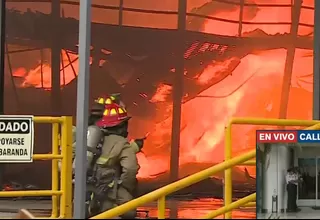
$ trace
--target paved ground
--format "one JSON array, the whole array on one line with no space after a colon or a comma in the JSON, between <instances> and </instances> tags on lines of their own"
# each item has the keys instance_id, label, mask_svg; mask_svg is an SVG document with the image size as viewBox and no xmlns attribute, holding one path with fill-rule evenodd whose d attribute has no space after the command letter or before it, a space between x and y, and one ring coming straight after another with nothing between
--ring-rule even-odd
<instances>
[{"instance_id":1,"label":"paved ground","mask_svg":"<svg viewBox=\"0 0 320 220\"><path fill-rule=\"evenodd\" d=\"M206 215L210 211L220 208L223 204L222 200L212 199L208 199L186 200L168 200L166 204L166 215L167 217L171 216L175 218L177 217L186 219L187 218L200 218ZM18 210L23 208L26 209L36 216L40 217L41 216L45 217L51 215L51 200L42 200L38 201L32 200L19 200L15 201L11 200L0 200L0 219L7 218L14 218ZM256 219L255 208L242 208L244 209L233 210L233 216L235 218ZM147 210L149 214L149 217L157 217L157 202L153 202L139 208L139 210ZM139 217L145 217L145 213L139 213L142 215Z\"/></svg>"},{"instance_id":2,"label":"paved ground","mask_svg":"<svg viewBox=\"0 0 320 220\"><path fill-rule=\"evenodd\" d=\"M309 207L300 207L301 209L301 211L297 213L284 213L280 215L280 219L320 219L320 210L315 210Z\"/></svg>"},{"instance_id":3,"label":"paved ground","mask_svg":"<svg viewBox=\"0 0 320 220\"><path fill-rule=\"evenodd\" d=\"M272 214L270 213L258 215L257 218L258 219L320 219L320 210L315 210L310 207L298 207L302 210L300 212L296 213L290 213Z\"/></svg>"},{"instance_id":4,"label":"paved ground","mask_svg":"<svg viewBox=\"0 0 320 220\"><path fill-rule=\"evenodd\" d=\"M14 200L0 200L0 212L4 211L5 212L9 212L15 210L22 209L20 208L31 209L46 210L51 209L51 201L49 200Z\"/></svg>"},{"instance_id":5,"label":"paved ground","mask_svg":"<svg viewBox=\"0 0 320 220\"><path fill-rule=\"evenodd\" d=\"M14 201L12 200L0 200L0 217L1 219L10 218L14 218L19 209L28 209L31 213L39 216L40 214L39 215L40 212L42 216L45 214L45 216L50 216L51 202L52 201L47 201L21 200Z\"/></svg>"},{"instance_id":6,"label":"paved ground","mask_svg":"<svg viewBox=\"0 0 320 220\"><path fill-rule=\"evenodd\" d=\"M17 214L10 213L0 212L0 218L3 219L10 219L15 217L16 215Z\"/></svg>"}]
</instances>

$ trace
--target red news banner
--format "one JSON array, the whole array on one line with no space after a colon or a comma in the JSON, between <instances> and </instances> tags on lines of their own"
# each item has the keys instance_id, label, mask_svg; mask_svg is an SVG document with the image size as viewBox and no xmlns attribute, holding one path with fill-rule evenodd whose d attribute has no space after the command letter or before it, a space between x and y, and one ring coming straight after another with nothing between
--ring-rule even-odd
<instances>
[{"instance_id":1,"label":"red news banner","mask_svg":"<svg viewBox=\"0 0 320 220\"><path fill-rule=\"evenodd\" d=\"M286 130L288 131L282 130L275 130L271 131L265 130L258 130L256 133L256 142L259 143L296 143L298 140L298 131L292 131Z\"/></svg>"}]
</instances>

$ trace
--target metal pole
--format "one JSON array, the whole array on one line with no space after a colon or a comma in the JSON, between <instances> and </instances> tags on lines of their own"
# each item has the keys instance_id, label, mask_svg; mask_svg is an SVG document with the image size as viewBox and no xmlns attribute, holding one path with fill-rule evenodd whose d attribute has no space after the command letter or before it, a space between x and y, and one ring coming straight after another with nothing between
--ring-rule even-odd
<instances>
[{"instance_id":1,"label":"metal pole","mask_svg":"<svg viewBox=\"0 0 320 220\"><path fill-rule=\"evenodd\" d=\"M181 112L181 103L183 95L183 89L184 67L184 62L185 42L184 38L185 34L186 24L186 20L187 0L179 0L178 11L178 25L177 36L175 40L177 41L175 53L176 69L175 73L175 77L173 85L173 102L172 123L171 144L170 167L170 178L172 182L178 180L179 161L180 139L180 134Z\"/></svg>"},{"instance_id":2,"label":"metal pole","mask_svg":"<svg viewBox=\"0 0 320 220\"><path fill-rule=\"evenodd\" d=\"M124 0L120 0L119 5L119 26L122 26L123 24L123 10Z\"/></svg>"},{"instance_id":3,"label":"metal pole","mask_svg":"<svg viewBox=\"0 0 320 220\"><path fill-rule=\"evenodd\" d=\"M60 33L60 23L61 25L60 18L60 13L61 9L60 4L60 0L53 0L51 6L51 14L53 22L55 26L54 27L53 33L51 41L51 67L52 65L51 72L51 103L52 115L60 115L61 109L61 98L60 77L60 60L61 52L60 37L59 39Z\"/></svg>"},{"instance_id":4,"label":"metal pole","mask_svg":"<svg viewBox=\"0 0 320 220\"><path fill-rule=\"evenodd\" d=\"M5 0L2 0L0 4L0 26L1 24L0 31L0 74L0 114L4 114L4 90L5 70L5 27L5 10L6 5Z\"/></svg>"},{"instance_id":5,"label":"metal pole","mask_svg":"<svg viewBox=\"0 0 320 220\"><path fill-rule=\"evenodd\" d=\"M6 5L5 0L2 0L0 4L0 26L1 24L0 31L0 114L4 114L4 90L5 70L5 61L4 63L5 57L5 12L6 8L5 7ZM0 164L0 190L2 190L3 183L4 179L5 166L4 164Z\"/></svg>"},{"instance_id":6,"label":"metal pole","mask_svg":"<svg viewBox=\"0 0 320 220\"><path fill-rule=\"evenodd\" d=\"M296 48L296 43L298 32L299 23L301 10L302 0L293 0L294 3L292 7L292 22L290 32L290 37L291 43L289 47L288 45L287 51L285 65L282 87L280 103L281 103L279 117L281 119L286 119L287 117L288 104L291 85L291 81L293 68L295 52Z\"/></svg>"},{"instance_id":7,"label":"metal pole","mask_svg":"<svg viewBox=\"0 0 320 220\"><path fill-rule=\"evenodd\" d=\"M313 70L314 74L313 79L313 119L315 120L319 120L320 118L320 4L319 0L315 1L314 18L314 37L313 64Z\"/></svg>"},{"instance_id":8,"label":"metal pole","mask_svg":"<svg viewBox=\"0 0 320 220\"><path fill-rule=\"evenodd\" d=\"M86 159L87 133L88 122L89 96L89 76L90 66L89 62L90 56L90 47L91 39L90 41L91 29L91 0L80 0L79 39L79 72L77 82L77 116L76 120L77 124L76 135L76 156L75 181L74 216L73 214L74 219L84 219L85 217L86 172Z\"/></svg>"},{"instance_id":9,"label":"metal pole","mask_svg":"<svg viewBox=\"0 0 320 220\"><path fill-rule=\"evenodd\" d=\"M240 6L239 19L238 34L239 37L243 36L242 35L242 28L243 18L244 4L244 0L240 0Z\"/></svg>"}]
</instances>

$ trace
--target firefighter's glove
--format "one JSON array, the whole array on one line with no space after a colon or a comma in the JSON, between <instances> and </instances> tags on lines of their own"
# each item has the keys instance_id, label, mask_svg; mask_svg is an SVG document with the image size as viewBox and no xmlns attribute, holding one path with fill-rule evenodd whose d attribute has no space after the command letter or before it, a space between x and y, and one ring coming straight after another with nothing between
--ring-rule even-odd
<instances>
[{"instance_id":1,"label":"firefighter's glove","mask_svg":"<svg viewBox=\"0 0 320 220\"><path fill-rule=\"evenodd\" d=\"M135 139L134 142L138 145L139 149L139 151L141 151L144 145L144 139Z\"/></svg>"}]
</instances>

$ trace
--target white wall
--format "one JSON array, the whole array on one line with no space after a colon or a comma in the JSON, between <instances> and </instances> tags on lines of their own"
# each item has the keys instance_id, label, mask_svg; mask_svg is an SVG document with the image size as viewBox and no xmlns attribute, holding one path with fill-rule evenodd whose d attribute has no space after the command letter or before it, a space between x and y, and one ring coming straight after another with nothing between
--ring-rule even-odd
<instances>
[{"instance_id":1,"label":"white wall","mask_svg":"<svg viewBox=\"0 0 320 220\"><path fill-rule=\"evenodd\" d=\"M296 149L295 152L296 157L295 155L296 160L298 158L314 158L318 156L319 158L320 154L320 146L302 146L302 150ZM297 163L296 164L297 166Z\"/></svg>"},{"instance_id":2,"label":"white wall","mask_svg":"<svg viewBox=\"0 0 320 220\"><path fill-rule=\"evenodd\" d=\"M281 210L285 210L287 205L286 198L287 197L286 192L286 185L285 178L286 172L289 167L290 152L288 146L284 144L275 144L271 146L271 150L266 158L263 172L264 176L263 202L263 209L268 212L272 212L272 196L275 191L278 196L278 212L281 212Z\"/></svg>"}]
</instances>

